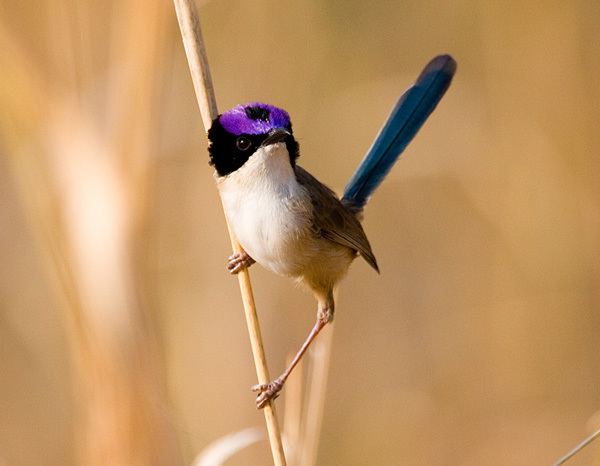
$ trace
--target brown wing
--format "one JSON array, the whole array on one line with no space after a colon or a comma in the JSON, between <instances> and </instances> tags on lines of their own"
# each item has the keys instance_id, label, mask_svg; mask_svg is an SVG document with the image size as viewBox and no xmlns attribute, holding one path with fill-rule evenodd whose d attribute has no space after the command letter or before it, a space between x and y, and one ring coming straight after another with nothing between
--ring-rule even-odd
<instances>
[{"instance_id":1,"label":"brown wing","mask_svg":"<svg viewBox=\"0 0 600 466\"><path fill-rule=\"evenodd\" d=\"M300 166L296 166L295 170L297 179L300 184L307 188L310 194L314 210L314 230L323 237L331 241L348 247L358 252L366 261L372 267L379 273L377 262L365 233L360 223L356 217L347 207L342 204L333 191L320 182Z\"/></svg>"}]
</instances>

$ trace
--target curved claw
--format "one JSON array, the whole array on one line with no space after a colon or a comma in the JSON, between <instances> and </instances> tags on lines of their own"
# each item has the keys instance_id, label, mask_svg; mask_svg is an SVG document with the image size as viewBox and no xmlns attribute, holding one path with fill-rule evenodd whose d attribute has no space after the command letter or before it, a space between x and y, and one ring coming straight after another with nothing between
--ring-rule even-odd
<instances>
[{"instance_id":1,"label":"curved claw","mask_svg":"<svg viewBox=\"0 0 600 466\"><path fill-rule=\"evenodd\" d=\"M283 386L284 382L281 378L278 378L267 384L257 384L252 386L251 389L254 392L258 392L256 400L257 409L263 409L268 402L273 401L278 397Z\"/></svg>"},{"instance_id":2,"label":"curved claw","mask_svg":"<svg viewBox=\"0 0 600 466\"><path fill-rule=\"evenodd\" d=\"M244 251L232 254L228 259L227 263L227 267L228 271L232 274L236 274L253 264L255 261Z\"/></svg>"}]
</instances>

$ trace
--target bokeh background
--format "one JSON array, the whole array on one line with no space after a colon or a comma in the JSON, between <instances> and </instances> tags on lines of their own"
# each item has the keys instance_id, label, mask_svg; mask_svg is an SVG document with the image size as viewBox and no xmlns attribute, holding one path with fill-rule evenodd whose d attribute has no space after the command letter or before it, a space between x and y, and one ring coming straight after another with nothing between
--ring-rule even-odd
<instances>
[{"instance_id":1,"label":"bokeh background","mask_svg":"<svg viewBox=\"0 0 600 466\"><path fill-rule=\"evenodd\" d=\"M551 463L599 426L600 392L600 248L600 4L596 1L332 1L211 1L199 5L220 110L247 101L267 101L289 110L301 148L300 164L340 193L397 98L432 56L446 51L458 59L458 73L447 95L370 203L363 221L382 271L380 277L358 259L340 290L318 458L318 465L527 465ZM256 381L236 281L224 272L230 247L211 168L207 164L206 143L172 5L168 0L60 1L0 1L0 465L187 464L213 440L247 427L265 425L247 388ZM312 296L254 265L252 275L271 373L282 371L286 356L302 342L316 315ZM262 465L271 462L266 441L261 441L238 453L227 465ZM597 445L579 454L572 464L600 462Z\"/></svg>"}]
</instances>

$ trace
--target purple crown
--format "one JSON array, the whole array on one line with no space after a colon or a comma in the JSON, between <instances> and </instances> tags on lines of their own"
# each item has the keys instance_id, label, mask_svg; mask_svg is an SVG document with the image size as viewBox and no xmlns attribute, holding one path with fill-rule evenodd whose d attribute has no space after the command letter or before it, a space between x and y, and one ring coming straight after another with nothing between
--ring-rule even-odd
<instances>
[{"instance_id":1,"label":"purple crown","mask_svg":"<svg viewBox=\"0 0 600 466\"><path fill-rule=\"evenodd\" d=\"M224 113L220 116L219 121L225 130L235 135L246 134L265 134L275 128L284 128L290 126L290 119L288 113L284 110L268 104L260 103L256 102L243 105L239 105Z\"/></svg>"}]
</instances>

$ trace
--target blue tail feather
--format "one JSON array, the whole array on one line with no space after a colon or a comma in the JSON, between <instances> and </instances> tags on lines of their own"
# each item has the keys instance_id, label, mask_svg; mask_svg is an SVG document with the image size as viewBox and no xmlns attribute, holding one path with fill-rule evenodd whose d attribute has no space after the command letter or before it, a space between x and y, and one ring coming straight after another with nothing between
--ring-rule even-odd
<instances>
[{"instance_id":1,"label":"blue tail feather","mask_svg":"<svg viewBox=\"0 0 600 466\"><path fill-rule=\"evenodd\" d=\"M431 60L421 73L413 86L408 89L399 99L370 149L346 186L342 200L345 204L355 211L361 211L369 198L385 177L406 147L414 137L443 96L448 88L456 70L456 62L450 55L440 55Z\"/></svg>"}]
</instances>

